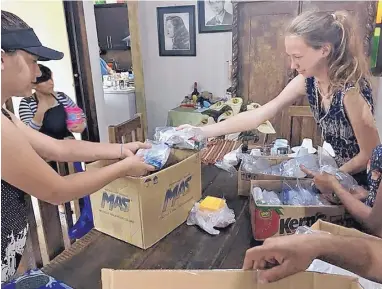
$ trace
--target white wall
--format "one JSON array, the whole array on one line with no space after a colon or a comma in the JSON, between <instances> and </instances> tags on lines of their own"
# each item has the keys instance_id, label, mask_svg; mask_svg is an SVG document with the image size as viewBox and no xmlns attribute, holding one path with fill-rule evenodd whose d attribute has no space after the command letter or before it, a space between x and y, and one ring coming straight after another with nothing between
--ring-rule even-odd
<instances>
[{"instance_id":1,"label":"white wall","mask_svg":"<svg viewBox=\"0 0 382 289\"><path fill-rule=\"evenodd\" d=\"M91 1L83 1L84 14L87 37L89 54L91 68L95 101L96 105L98 128L99 130L100 142L108 142L108 128L106 118L106 112L101 72L100 67L100 60L98 42L94 10L94 3Z\"/></svg>"},{"instance_id":2,"label":"white wall","mask_svg":"<svg viewBox=\"0 0 382 289\"><path fill-rule=\"evenodd\" d=\"M25 21L28 25L32 27L39 38L43 45L60 51L64 53L64 59L56 61L41 62L52 70L55 83L55 90L64 92L76 102L72 67L71 64L70 51L67 34L65 17L64 13L63 2L58 0L52 1L27 1L1 0L1 9L11 12L15 14ZM13 101L14 109L17 117L18 115L18 109L21 98L14 96Z\"/></svg>"},{"instance_id":3,"label":"white wall","mask_svg":"<svg viewBox=\"0 0 382 289\"><path fill-rule=\"evenodd\" d=\"M197 1L139 1L139 19L145 88L146 101L148 121L148 134L150 138L155 127L166 125L167 113L170 109L177 107L186 95L192 92L194 81L198 82L198 91L207 90L218 96L224 96L225 90L229 87L228 72L228 65L227 61L231 60L232 48L231 42L232 38L232 32L199 34L198 31L198 24ZM196 57L159 57L157 23L157 7L176 6L182 5L195 5L196 35Z\"/></svg>"}]
</instances>

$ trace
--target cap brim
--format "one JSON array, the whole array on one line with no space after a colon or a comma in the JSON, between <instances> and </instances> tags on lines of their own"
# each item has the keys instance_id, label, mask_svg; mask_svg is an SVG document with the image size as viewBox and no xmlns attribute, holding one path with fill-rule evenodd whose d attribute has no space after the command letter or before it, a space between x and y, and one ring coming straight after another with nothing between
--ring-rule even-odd
<instances>
[{"instance_id":1,"label":"cap brim","mask_svg":"<svg viewBox=\"0 0 382 289\"><path fill-rule=\"evenodd\" d=\"M33 47L25 48L21 49L23 50L34 55L38 56L38 60L41 61L57 60L61 60L64 56L65 55L61 52L42 46L38 46L40 47Z\"/></svg>"}]
</instances>

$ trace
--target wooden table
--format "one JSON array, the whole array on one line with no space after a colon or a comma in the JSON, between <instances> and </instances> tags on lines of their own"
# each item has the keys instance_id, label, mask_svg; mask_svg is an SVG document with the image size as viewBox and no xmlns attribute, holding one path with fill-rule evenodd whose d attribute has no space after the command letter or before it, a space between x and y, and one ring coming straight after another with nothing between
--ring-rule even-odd
<instances>
[{"instance_id":1,"label":"wooden table","mask_svg":"<svg viewBox=\"0 0 382 289\"><path fill-rule=\"evenodd\" d=\"M218 236L212 236L194 226L182 225L152 247L147 250L143 250L99 232L94 229L53 260L50 264L43 268L44 272L62 281L76 289L89 288L93 289L101 288L101 268L124 269L194 269L241 268L245 251L253 245L248 207L248 198L237 197L237 175L231 176L226 172L220 170L213 166L202 167L202 180L203 195L222 196L226 198L229 208L234 210L236 217L236 222L228 228L222 230Z\"/></svg>"}]
</instances>

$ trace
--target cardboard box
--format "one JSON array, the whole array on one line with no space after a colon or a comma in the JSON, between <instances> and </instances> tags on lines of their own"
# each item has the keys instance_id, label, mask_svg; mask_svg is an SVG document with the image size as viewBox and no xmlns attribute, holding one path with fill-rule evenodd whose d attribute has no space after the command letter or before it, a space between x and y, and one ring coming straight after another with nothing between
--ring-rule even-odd
<instances>
[{"instance_id":1,"label":"cardboard box","mask_svg":"<svg viewBox=\"0 0 382 289\"><path fill-rule=\"evenodd\" d=\"M254 180L274 180L289 179L294 180L297 178L291 178L287 177L287 178L279 176L270 175L262 174L257 174L249 173L245 172L242 168L243 162L241 162L238 172L238 195L241 196L249 196L250 194L251 181ZM272 156L270 157L263 157L261 158L266 158L272 166L276 165L281 163L292 158L285 156Z\"/></svg>"},{"instance_id":2,"label":"cardboard box","mask_svg":"<svg viewBox=\"0 0 382 289\"><path fill-rule=\"evenodd\" d=\"M332 223L342 224L346 224L347 220L350 219L343 206L329 205L331 206L291 206L287 205L275 206L260 205L256 204L251 195L250 200L250 207L252 231L255 240L261 241L273 236L278 236L294 234L296 229L300 226L312 226L317 220L321 219L326 220ZM270 191L280 192L282 189L282 181L256 180L251 182L251 188L256 187ZM300 184L305 187L311 186L311 180L300 180ZM297 181L293 180L287 182L292 185L295 185Z\"/></svg>"},{"instance_id":3,"label":"cardboard box","mask_svg":"<svg viewBox=\"0 0 382 289\"><path fill-rule=\"evenodd\" d=\"M334 235L343 236L355 237L372 238L377 240L380 241L381 239L371 235L364 233L353 228L348 228L334 224L326 222L322 220L318 220L315 224L313 224L311 228L315 230L318 230L328 232Z\"/></svg>"},{"instance_id":4,"label":"cardboard box","mask_svg":"<svg viewBox=\"0 0 382 289\"><path fill-rule=\"evenodd\" d=\"M361 289L356 278L336 275L314 273L310 272L302 272L273 283L263 285L257 283L256 275L253 271L231 270L132 270L124 271L120 270L102 269L102 289L120 289L133 288L156 289L209 289L213 288L220 289L324 289Z\"/></svg>"},{"instance_id":5,"label":"cardboard box","mask_svg":"<svg viewBox=\"0 0 382 289\"><path fill-rule=\"evenodd\" d=\"M186 220L191 209L195 203L201 199L201 165L200 154L185 150L172 150L168 162L169 166L156 173L140 178L126 177L115 180L97 192L91 195L91 200L95 229L141 248L146 249L153 245L172 231ZM99 161L87 166L89 170L102 167L111 162Z\"/></svg>"}]
</instances>

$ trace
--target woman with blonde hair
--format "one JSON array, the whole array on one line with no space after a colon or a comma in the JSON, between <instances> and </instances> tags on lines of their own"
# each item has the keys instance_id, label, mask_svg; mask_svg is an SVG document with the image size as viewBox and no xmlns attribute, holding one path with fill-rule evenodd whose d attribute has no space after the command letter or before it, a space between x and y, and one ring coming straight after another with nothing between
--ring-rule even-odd
<instances>
[{"instance_id":1,"label":"woman with blonde hair","mask_svg":"<svg viewBox=\"0 0 382 289\"><path fill-rule=\"evenodd\" d=\"M357 28L351 16L345 12L328 13L324 12L308 11L296 17L286 30L285 43L286 52L291 60L291 68L300 73L282 90L279 95L266 104L254 111L243 112L220 123L197 128L203 135L209 137L222 135L254 129L303 97L307 97L315 120L321 128L323 137L334 149L336 162L342 171L352 174L361 185L367 185L367 178L366 167L372 151L380 142L373 115L374 109L370 81L370 76L368 60L364 52ZM185 124L178 129L189 126Z\"/></svg>"}]
</instances>

